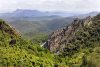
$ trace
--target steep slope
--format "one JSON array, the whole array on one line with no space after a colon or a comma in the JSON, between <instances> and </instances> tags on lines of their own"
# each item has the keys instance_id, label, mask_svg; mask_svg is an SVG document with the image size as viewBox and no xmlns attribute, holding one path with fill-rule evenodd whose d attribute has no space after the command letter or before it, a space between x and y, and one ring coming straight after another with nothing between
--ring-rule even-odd
<instances>
[{"instance_id":1,"label":"steep slope","mask_svg":"<svg viewBox=\"0 0 100 67\"><path fill-rule=\"evenodd\" d=\"M21 36L19 32L14 29L16 28L14 28L10 25L8 24L4 22L6 21L0 20L0 31L4 32L11 35L17 36Z\"/></svg>"},{"instance_id":2,"label":"steep slope","mask_svg":"<svg viewBox=\"0 0 100 67\"><path fill-rule=\"evenodd\" d=\"M67 65L62 67L64 67L68 66L69 67L100 67L100 14L98 14L98 15L92 18L90 17L85 18L87 19L78 19L74 20L72 24L64 28L60 29L56 31L51 34L48 40L44 45L44 47L48 49L56 55L60 56L57 58L60 60L61 64L62 62L66 64Z\"/></svg>"},{"instance_id":3,"label":"steep slope","mask_svg":"<svg viewBox=\"0 0 100 67\"><path fill-rule=\"evenodd\" d=\"M100 41L99 43L100 39L99 40L100 36L100 25L99 18L100 20L99 16L100 17L98 14L97 16L93 18L89 17L88 17L85 19L78 19L74 20L72 24L64 28L58 30L54 32L50 35L50 37L47 42L44 46L44 47L48 49L52 52L57 53L57 52L67 50L65 51L72 52L70 51L74 50L72 51L77 50L84 47L84 46L88 47L89 46L93 46L94 43L91 41L95 41L93 40L97 41L97 45L100 45Z\"/></svg>"},{"instance_id":4,"label":"steep slope","mask_svg":"<svg viewBox=\"0 0 100 67\"><path fill-rule=\"evenodd\" d=\"M49 49L51 52L45 49L40 47L39 43L36 44L31 42L31 41L21 38L19 33L13 28L5 22L2 20L0 20L0 66L3 67L100 67L100 32L100 15L97 15L97 16L93 18L89 17L85 19L80 20L78 19L74 20L72 24L70 26L60 29L57 31L52 33L52 38L51 36L47 43L46 45L45 43L45 47ZM54 54L50 53L52 52L56 53Z\"/></svg>"},{"instance_id":5,"label":"steep slope","mask_svg":"<svg viewBox=\"0 0 100 67\"><path fill-rule=\"evenodd\" d=\"M0 20L0 44L6 46L8 45L7 44L8 44L13 45L11 44L16 44L17 37L18 38L22 37L21 36L21 35L18 31L14 30L16 29L14 28L10 25L6 23L4 22L6 21ZM4 43L8 43L6 44Z\"/></svg>"},{"instance_id":6,"label":"steep slope","mask_svg":"<svg viewBox=\"0 0 100 67\"><path fill-rule=\"evenodd\" d=\"M53 58L54 55L53 54L49 54L51 53L47 50L42 48L37 44L33 44L31 41L22 39L20 33L19 33L14 29L16 28L14 28L5 22L6 21L0 20L0 67L31 67L35 66L33 67L42 66L49 66L47 67L52 66L54 65ZM45 59L47 60L44 60Z\"/></svg>"}]
</instances>

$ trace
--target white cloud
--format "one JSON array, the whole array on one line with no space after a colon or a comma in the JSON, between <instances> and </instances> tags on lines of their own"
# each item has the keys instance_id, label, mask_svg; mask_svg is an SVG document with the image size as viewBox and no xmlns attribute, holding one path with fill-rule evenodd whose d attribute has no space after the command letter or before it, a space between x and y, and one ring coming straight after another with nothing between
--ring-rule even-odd
<instances>
[{"instance_id":1,"label":"white cloud","mask_svg":"<svg viewBox=\"0 0 100 67\"><path fill-rule=\"evenodd\" d=\"M45 11L45 10L50 11L100 11L100 0L0 0L0 12L4 12L11 11L18 9L33 9L34 10L35 9Z\"/></svg>"}]
</instances>

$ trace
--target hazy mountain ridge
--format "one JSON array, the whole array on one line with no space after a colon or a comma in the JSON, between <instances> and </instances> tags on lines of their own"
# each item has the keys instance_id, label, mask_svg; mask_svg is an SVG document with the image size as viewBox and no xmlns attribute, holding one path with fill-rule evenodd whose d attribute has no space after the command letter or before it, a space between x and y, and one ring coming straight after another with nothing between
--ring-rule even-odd
<instances>
[{"instance_id":1,"label":"hazy mountain ridge","mask_svg":"<svg viewBox=\"0 0 100 67\"><path fill-rule=\"evenodd\" d=\"M36 10L19 9L18 9L17 10L10 13L6 13L0 14L0 18L4 19L5 20L15 27L17 30L21 31L22 34L25 34L25 36L30 37L34 35L34 34L41 33L50 33L58 29L59 28L66 26L64 25L69 25L72 21L73 20L79 16L79 17L83 18L87 16L92 16L90 15L94 16L93 15L95 16L98 12L94 12L86 14L77 13L69 12L44 12ZM33 35L31 34L30 36L30 33L33 33Z\"/></svg>"},{"instance_id":2,"label":"hazy mountain ridge","mask_svg":"<svg viewBox=\"0 0 100 67\"><path fill-rule=\"evenodd\" d=\"M10 13L1 13L0 16L3 17L7 17L5 18L9 17L13 18L11 17L17 17L15 18L20 17L36 17L49 16L57 16L66 17L78 15L81 13L76 13L70 12L72 13L68 12L49 12L43 11L45 12L41 11L35 10L21 9L18 9Z\"/></svg>"},{"instance_id":3,"label":"hazy mountain ridge","mask_svg":"<svg viewBox=\"0 0 100 67\"><path fill-rule=\"evenodd\" d=\"M49 16L56 16L67 17L78 16L82 15L80 16L84 15L82 16L94 16L98 14L100 12L95 11L87 13L81 12L66 12L68 11L62 12L55 12L43 11L35 10L21 9L16 9L15 11L7 13L0 13L0 17L8 18L6 17L10 18L17 17L15 18L22 17L27 17L31 18L32 17L36 17Z\"/></svg>"},{"instance_id":4,"label":"hazy mountain ridge","mask_svg":"<svg viewBox=\"0 0 100 67\"><path fill-rule=\"evenodd\" d=\"M93 17L99 14L99 12L95 11L94 12L90 12L91 13L81 14L81 15L76 16L77 18L86 18L87 16L90 16ZM75 17L75 16L74 17Z\"/></svg>"}]
</instances>

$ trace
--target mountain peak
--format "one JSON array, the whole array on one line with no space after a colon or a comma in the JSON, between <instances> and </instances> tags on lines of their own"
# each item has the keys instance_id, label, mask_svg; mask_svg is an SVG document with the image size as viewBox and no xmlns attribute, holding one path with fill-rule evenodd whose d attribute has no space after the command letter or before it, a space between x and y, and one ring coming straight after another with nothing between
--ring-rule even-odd
<instances>
[{"instance_id":1,"label":"mountain peak","mask_svg":"<svg viewBox=\"0 0 100 67\"><path fill-rule=\"evenodd\" d=\"M73 21L71 25L70 23L70 25L65 27L65 28L60 29L56 31L51 34L48 40L44 46L44 47L48 49L52 52L56 53L60 51L61 51L66 47L69 49L70 48L66 46L72 46L73 45L67 45L70 44L71 41L77 39L75 38L80 37L78 36L76 37L76 33L78 33L79 34L81 30L83 34L85 31L86 33L88 32L88 34L92 35L89 30L88 30L86 29L88 28L92 30L94 29L90 28L93 26L91 25L95 23L93 22L99 23L97 21L99 20L93 21L95 20L92 20L96 18L91 18L90 16L84 19L78 19L78 18ZM86 38L81 35L79 36L84 38ZM86 34L83 35L86 36ZM73 44L74 47L75 44ZM98 17L97 15L96 17ZM93 28L95 28L94 26ZM87 31L87 32L86 31L87 30Z\"/></svg>"},{"instance_id":2,"label":"mountain peak","mask_svg":"<svg viewBox=\"0 0 100 67\"><path fill-rule=\"evenodd\" d=\"M24 12L41 12L37 10L33 10L25 9L17 9L13 12L19 12L17 13Z\"/></svg>"}]
</instances>

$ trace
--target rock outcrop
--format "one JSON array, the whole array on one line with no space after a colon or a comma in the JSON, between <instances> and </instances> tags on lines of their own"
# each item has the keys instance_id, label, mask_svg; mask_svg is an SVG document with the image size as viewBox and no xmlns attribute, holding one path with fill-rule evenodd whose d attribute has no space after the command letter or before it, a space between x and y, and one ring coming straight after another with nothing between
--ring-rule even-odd
<instances>
[{"instance_id":1,"label":"rock outcrop","mask_svg":"<svg viewBox=\"0 0 100 67\"><path fill-rule=\"evenodd\" d=\"M17 39L21 37L21 35L18 31L17 32L15 28L5 22L6 21L0 20L0 36L1 34L0 38L1 36L0 41L4 43L4 45L8 45L5 43L9 43L9 45L13 45L12 46L16 44ZM4 39L6 40L1 40Z\"/></svg>"},{"instance_id":2,"label":"rock outcrop","mask_svg":"<svg viewBox=\"0 0 100 67\"><path fill-rule=\"evenodd\" d=\"M0 30L5 32L11 35L18 36L18 37L22 35L17 31L16 30L15 28L5 22L6 21L0 20Z\"/></svg>"},{"instance_id":3,"label":"rock outcrop","mask_svg":"<svg viewBox=\"0 0 100 67\"><path fill-rule=\"evenodd\" d=\"M71 25L65 27L61 29L59 29L51 34L48 40L45 44L44 47L48 49L52 52L56 53L60 51L60 50L64 50L63 49L67 44L68 46L68 44L71 38L72 39L74 35L74 32L79 31L82 27L92 24L91 18L92 19L91 17L88 17L84 19L80 19L76 18L72 23L73 24L69 24Z\"/></svg>"}]
</instances>

